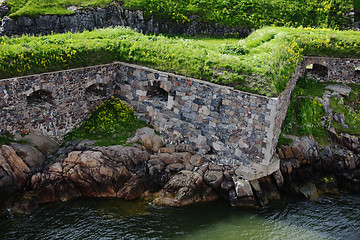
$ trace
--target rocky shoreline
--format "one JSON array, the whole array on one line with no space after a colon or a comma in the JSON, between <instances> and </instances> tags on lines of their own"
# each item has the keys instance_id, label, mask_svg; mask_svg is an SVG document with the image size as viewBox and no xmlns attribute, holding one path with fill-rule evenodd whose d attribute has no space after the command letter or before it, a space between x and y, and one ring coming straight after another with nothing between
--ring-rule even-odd
<instances>
[{"instance_id":1,"label":"rocky shoreline","mask_svg":"<svg viewBox=\"0 0 360 240\"><path fill-rule=\"evenodd\" d=\"M12 143L11 146L3 145L0 149L0 180L1 202L5 209L20 213L25 213L37 208L40 203L61 202L80 197L111 197L129 200L144 198L156 205L183 206L199 202L212 201L219 198L225 199L233 206L253 207L264 206L271 200L280 198L283 191L310 199L316 198L323 193L338 193L343 190L354 192L360 192L360 176L359 137L350 136L352 150L348 150L349 142L342 140L342 144L336 143L321 149L312 137L297 138L290 146L284 146L277 150L281 161L279 170L269 176L249 181L238 175L235 166L217 165L210 160L195 154L193 149L187 145L164 145L161 139L151 128L139 129L134 138L128 141L134 146L117 146L101 147L93 146L93 141L71 141L61 148L45 136L29 135L18 138L28 140L29 144ZM333 137L337 139L348 139L348 136L338 135L332 130ZM51 151L56 153L48 156L47 161L44 156Z\"/></svg>"}]
</instances>

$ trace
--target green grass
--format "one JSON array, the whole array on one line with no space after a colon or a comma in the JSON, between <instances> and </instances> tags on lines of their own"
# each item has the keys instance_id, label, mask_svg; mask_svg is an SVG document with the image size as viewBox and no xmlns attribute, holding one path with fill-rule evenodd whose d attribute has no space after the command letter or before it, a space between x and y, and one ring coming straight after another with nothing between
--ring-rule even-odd
<instances>
[{"instance_id":1,"label":"green grass","mask_svg":"<svg viewBox=\"0 0 360 240\"><path fill-rule=\"evenodd\" d=\"M71 14L74 12L66 9L69 6L74 5L80 8L104 7L109 4L115 4L124 3L125 8L132 9L139 9L143 11L146 18L154 17L159 20L171 20L175 23L189 24L191 16L198 16L197 21L218 23L229 26L233 26L254 28L258 28L269 25L282 26L301 26L322 27L341 28L345 25L349 25L348 13L353 8L354 4L352 0L294 0L289 1L279 0L229 0L225 1L221 0L125 0L121 1L101 0L91 0L87 1L81 0L55 0L51 1L45 0L7 0L7 4L11 7L10 17L15 17L26 16L35 17L42 14Z\"/></svg>"},{"instance_id":2,"label":"green grass","mask_svg":"<svg viewBox=\"0 0 360 240\"><path fill-rule=\"evenodd\" d=\"M81 140L85 139L96 140L96 145L101 146L118 145L118 144L122 145L126 144L126 140L134 135L138 128L147 127L149 126L145 122L138 120L134 113L134 110L118 99L114 98L106 101L97 108L97 110L92 113L86 121L82 123L80 127L74 129L65 136L65 140L76 139Z\"/></svg>"},{"instance_id":3,"label":"green grass","mask_svg":"<svg viewBox=\"0 0 360 240\"><path fill-rule=\"evenodd\" d=\"M10 145L12 141L13 143L14 141L14 140L8 137L4 136L0 136L0 147L3 145Z\"/></svg>"},{"instance_id":4,"label":"green grass","mask_svg":"<svg viewBox=\"0 0 360 240\"><path fill-rule=\"evenodd\" d=\"M115 61L121 61L143 65L164 71L177 73L183 75L234 87L241 90L269 96L278 96L283 90L304 55L360 58L360 32L350 31L340 31L324 29L269 27L257 30L245 39L223 38L189 38L149 35L145 35L129 29L120 27L114 28L101 29L89 32L77 33L55 34L47 36L24 36L17 38L0 37L0 79L45 72L108 63Z\"/></svg>"},{"instance_id":5,"label":"green grass","mask_svg":"<svg viewBox=\"0 0 360 240\"><path fill-rule=\"evenodd\" d=\"M297 136L313 135L316 141L322 146L326 146L330 144L326 130L329 123L324 119L326 115L321 104L316 99L323 96L326 86L334 83L321 83L305 78L300 78L298 81L293 93L285 120L282 127L282 131L281 135L289 134ZM334 121L331 123L331 127L335 128L337 132L341 133L360 134L360 84L348 84L352 89L349 96L341 99L340 101L334 97L330 97L330 106L335 113L344 114L346 123L349 125L349 128L345 128L340 124ZM286 139L279 138L280 143L277 145L279 146L287 144Z\"/></svg>"},{"instance_id":6,"label":"green grass","mask_svg":"<svg viewBox=\"0 0 360 240\"><path fill-rule=\"evenodd\" d=\"M14 18L24 16L36 17L40 15L52 14L59 15L67 15L75 13L66 7L72 6L76 6L82 9L86 9L94 7L104 7L114 1L109 0L86 0L88 1L80 0L55 0L51 1L47 0L6 0L7 5L11 8L9 17Z\"/></svg>"},{"instance_id":7,"label":"green grass","mask_svg":"<svg viewBox=\"0 0 360 240\"><path fill-rule=\"evenodd\" d=\"M329 145L328 137L325 126L323 126L323 119L326 114L318 98L322 96L325 91L325 87L330 83L320 83L309 79L305 78L299 78L291 99L287 114L282 127L282 134L289 134L297 136L303 136L312 135L321 146L325 146Z\"/></svg>"},{"instance_id":8,"label":"green grass","mask_svg":"<svg viewBox=\"0 0 360 240\"><path fill-rule=\"evenodd\" d=\"M293 139L287 138L282 134L280 134L277 144L277 146L278 148L285 145L290 145L293 141Z\"/></svg>"},{"instance_id":9,"label":"green grass","mask_svg":"<svg viewBox=\"0 0 360 240\"><path fill-rule=\"evenodd\" d=\"M281 134L288 134L298 136L305 136L312 135L318 143L322 146L326 146L330 144L326 130L322 125L322 119L325 115L322 105L319 104L319 101L312 97L302 97L298 98L293 98L289 107L286 118L283 125ZM282 141L277 146L286 145L286 140L278 139Z\"/></svg>"},{"instance_id":10,"label":"green grass","mask_svg":"<svg viewBox=\"0 0 360 240\"><path fill-rule=\"evenodd\" d=\"M11 145L11 143L15 142L17 143L26 144L29 142L22 140L19 141L14 139L12 134L8 133L3 134L5 135L0 135L0 148L3 145Z\"/></svg>"},{"instance_id":11,"label":"green grass","mask_svg":"<svg viewBox=\"0 0 360 240\"><path fill-rule=\"evenodd\" d=\"M294 93L298 96L318 97L322 97L324 92L325 92L325 87L330 84L329 83L319 82L314 81L309 79L305 77L300 77L297 81L296 88L295 86Z\"/></svg>"},{"instance_id":12,"label":"green grass","mask_svg":"<svg viewBox=\"0 0 360 240\"><path fill-rule=\"evenodd\" d=\"M339 100L334 97L330 97L330 106L333 110L336 113L340 114L344 114L346 124L350 127L345 129L342 125L335 122L332 123L332 127L333 127L339 132L343 132L351 134L360 134L360 106L359 93L357 93L357 97L353 98L351 101L351 97ZM359 85L355 88L355 92L359 90L360 86ZM354 91L352 88L352 92Z\"/></svg>"}]
</instances>

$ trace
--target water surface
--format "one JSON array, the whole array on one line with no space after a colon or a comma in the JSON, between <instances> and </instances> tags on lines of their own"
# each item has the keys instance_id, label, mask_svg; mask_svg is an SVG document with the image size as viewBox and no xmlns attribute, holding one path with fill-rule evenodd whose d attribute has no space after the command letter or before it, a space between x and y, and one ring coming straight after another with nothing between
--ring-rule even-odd
<instances>
[{"instance_id":1,"label":"water surface","mask_svg":"<svg viewBox=\"0 0 360 240\"><path fill-rule=\"evenodd\" d=\"M140 202L129 202L113 199L83 199L60 204L51 204L43 206L34 213L11 218L0 218L0 239L198 239L283 239L360 239L360 195L343 194L339 196L324 196L314 201L297 199L286 197L279 201L272 202L269 206L259 209L232 208L226 202L220 201L212 203L200 204L182 208L156 207Z\"/></svg>"}]
</instances>

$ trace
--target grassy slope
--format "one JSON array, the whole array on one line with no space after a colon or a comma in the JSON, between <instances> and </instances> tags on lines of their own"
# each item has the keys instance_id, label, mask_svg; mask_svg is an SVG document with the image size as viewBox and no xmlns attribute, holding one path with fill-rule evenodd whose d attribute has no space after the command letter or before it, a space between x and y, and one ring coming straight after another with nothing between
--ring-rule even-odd
<instances>
[{"instance_id":1,"label":"grassy slope","mask_svg":"<svg viewBox=\"0 0 360 240\"><path fill-rule=\"evenodd\" d=\"M23 36L19 38L0 38L0 79L10 77L50 71L112 62L116 60L140 64L161 70L193 77L225 85L230 85L243 90L269 96L276 96L281 92L304 54L309 55L360 58L360 32L319 29L283 28L270 27L257 30L247 38L242 40L230 39L203 39L144 35L125 28L114 28L102 29L90 32L58 34L37 37L29 36Z\"/></svg>"},{"instance_id":2,"label":"grassy slope","mask_svg":"<svg viewBox=\"0 0 360 240\"><path fill-rule=\"evenodd\" d=\"M66 9L68 6L73 5L83 8L97 7L98 6L103 7L108 4L115 3L124 2L126 8L135 9L141 9L147 17L153 16L158 19L170 19L176 22L187 23L192 15L199 16L200 21L221 23L230 26L245 26L253 28L259 28L266 25L287 26L320 26L324 27L341 28L346 21L346 15L353 6L353 0L293 0L289 1L279 0L230 0L226 1L220 0L124 0L120 1L102 0L91 0L87 1L81 0L55 0L51 1L45 0L7 0L8 4L11 8L11 17L28 16L37 16L41 14L72 14L73 12Z\"/></svg>"},{"instance_id":3,"label":"grassy slope","mask_svg":"<svg viewBox=\"0 0 360 240\"><path fill-rule=\"evenodd\" d=\"M29 16L36 16L46 14L54 14L58 15L69 14L73 14L74 12L66 8L72 6L77 6L80 8L86 8L98 6L99 7L104 7L108 4L112 2L112 0L86 0L88 1L80 0L55 0L51 1L47 0L5 0L7 4L11 9L10 13L10 17Z\"/></svg>"}]
</instances>

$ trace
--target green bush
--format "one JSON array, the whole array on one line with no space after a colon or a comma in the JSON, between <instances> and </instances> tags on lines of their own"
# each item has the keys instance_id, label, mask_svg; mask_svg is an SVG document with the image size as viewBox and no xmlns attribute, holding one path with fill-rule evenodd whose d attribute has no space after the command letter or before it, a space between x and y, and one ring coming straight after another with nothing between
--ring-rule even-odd
<instances>
[{"instance_id":1,"label":"green bush","mask_svg":"<svg viewBox=\"0 0 360 240\"><path fill-rule=\"evenodd\" d=\"M303 135L307 135L312 134L316 135L324 132L324 128L321 123L321 118L325 116L325 112L323 108L323 105L315 98L299 98L300 101L297 114L297 117L299 125L299 133Z\"/></svg>"},{"instance_id":2,"label":"green bush","mask_svg":"<svg viewBox=\"0 0 360 240\"><path fill-rule=\"evenodd\" d=\"M78 139L80 140L85 139L98 140L97 145L105 145L124 144L128 138L134 135L135 131L139 128L147 126L147 124L137 119L133 109L117 98L113 98L106 101L100 105L80 127L75 129L68 133L65 137L66 140L74 139Z\"/></svg>"}]
</instances>

